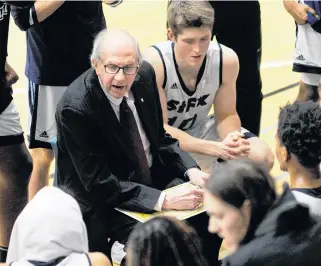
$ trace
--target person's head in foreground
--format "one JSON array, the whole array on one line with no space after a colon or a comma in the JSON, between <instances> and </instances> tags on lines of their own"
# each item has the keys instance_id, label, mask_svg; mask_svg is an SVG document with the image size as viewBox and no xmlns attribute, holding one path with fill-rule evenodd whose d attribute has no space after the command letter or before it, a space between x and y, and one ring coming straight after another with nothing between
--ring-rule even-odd
<instances>
[{"instance_id":1,"label":"person's head in foreground","mask_svg":"<svg viewBox=\"0 0 322 266\"><path fill-rule=\"evenodd\" d=\"M130 236L127 248L127 257L126 266L166 266L207 266L208 264L202 255L201 241L195 231L189 226L184 223L173 218L163 216L161 217L156 217L143 224L139 224L134 230Z\"/></svg>"},{"instance_id":2,"label":"person's head in foreground","mask_svg":"<svg viewBox=\"0 0 322 266\"><path fill-rule=\"evenodd\" d=\"M237 250L241 242L252 236L253 232L262 220L268 210L274 202L276 198L274 187L274 182L268 171L264 166L246 159L238 159L221 163L216 169L215 174L211 175L207 182L205 187L204 202L205 207L209 216L209 225L208 230L213 233L216 233L225 240L226 247L233 251Z\"/></svg>"},{"instance_id":3,"label":"person's head in foreground","mask_svg":"<svg viewBox=\"0 0 322 266\"><path fill-rule=\"evenodd\" d=\"M85 265L107 266L111 265L107 258L102 253L88 253L88 243L87 232L79 206L75 199L68 194L57 188L53 187L45 187L39 191L33 199L28 203L15 222L11 237L8 251L7 262L12 266L25 266L37 264L45 265L54 263L49 265Z\"/></svg>"},{"instance_id":4,"label":"person's head in foreground","mask_svg":"<svg viewBox=\"0 0 322 266\"><path fill-rule=\"evenodd\" d=\"M276 137L276 156L279 162L281 170L290 172L290 181L291 187L314 187L321 186L320 176L321 150L321 108L319 103L311 101L307 102L296 102L292 104L287 104L285 107L281 108L278 120L278 127Z\"/></svg>"},{"instance_id":5,"label":"person's head in foreground","mask_svg":"<svg viewBox=\"0 0 322 266\"><path fill-rule=\"evenodd\" d=\"M112 96L118 99L123 98L130 89L135 79L138 70L142 62L142 58L138 43L131 35L124 31L118 30L114 30L108 31L105 29L99 33L95 39L91 56L91 61L94 68L104 89Z\"/></svg>"},{"instance_id":6,"label":"person's head in foreground","mask_svg":"<svg viewBox=\"0 0 322 266\"><path fill-rule=\"evenodd\" d=\"M171 1L168 6L168 36L170 40L174 42L176 58L180 63L184 62L188 66L192 66L199 65L203 60L208 50L212 35L212 30L214 19L214 10L208 2L209 1Z\"/></svg>"}]
</instances>

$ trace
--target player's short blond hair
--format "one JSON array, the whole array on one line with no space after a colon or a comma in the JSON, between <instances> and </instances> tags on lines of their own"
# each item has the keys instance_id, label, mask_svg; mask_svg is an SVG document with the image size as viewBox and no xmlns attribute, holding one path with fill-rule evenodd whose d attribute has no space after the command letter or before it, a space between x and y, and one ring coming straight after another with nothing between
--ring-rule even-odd
<instances>
[{"instance_id":1,"label":"player's short blond hair","mask_svg":"<svg viewBox=\"0 0 322 266\"><path fill-rule=\"evenodd\" d=\"M169 1L168 8L168 26L172 31L175 38L186 28L195 27L199 28L200 27L208 28L212 31L214 20L214 10L208 1L201 1L203 0L195 1L183 1L177 0L175 1Z\"/></svg>"}]
</instances>

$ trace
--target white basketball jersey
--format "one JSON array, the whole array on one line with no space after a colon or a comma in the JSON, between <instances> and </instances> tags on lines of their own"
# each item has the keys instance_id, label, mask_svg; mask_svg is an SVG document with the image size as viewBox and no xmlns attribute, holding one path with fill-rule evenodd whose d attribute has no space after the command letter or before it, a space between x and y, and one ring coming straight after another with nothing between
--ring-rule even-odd
<instances>
[{"instance_id":1,"label":"white basketball jersey","mask_svg":"<svg viewBox=\"0 0 322 266\"><path fill-rule=\"evenodd\" d=\"M199 130L201 125L204 120L208 119L208 115L214 100L217 90L221 84L222 72L222 51L220 45L216 42L211 42L206 56L198 74L195 92L187 89L183 81L179 72L174 54L174 42L168 41L153 46L158 52L163 62L165 72L163 86L167 100L168 120L168 124L182 130L190 132L193 136L195 130Z\"/></svg>"},{"instance_id":2,"label":"white basketball jersey","mask_svg":"<svg viewBox=\"0 0 322 266\"><path fill-rule=\"evenodd\" d=\"M321 34L317 32L313 29L309 23L304 23L306 24L297 25L298 29L297 32L296 49L294 59L294 63L299 70L296 72L312 73L316 73L316 74L320 73L320 70L316 70L321 67ZM304 0L299 0L299 4L300 3L304 4Z\"/></svg>"}]
</instances>

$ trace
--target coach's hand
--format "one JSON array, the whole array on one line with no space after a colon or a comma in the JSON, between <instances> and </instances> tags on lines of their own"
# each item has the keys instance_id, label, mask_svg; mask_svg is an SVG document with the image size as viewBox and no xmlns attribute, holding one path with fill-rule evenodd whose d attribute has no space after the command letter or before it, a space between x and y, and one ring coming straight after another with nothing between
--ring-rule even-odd
<instances>
[{"instance_id":1,"label":"coach's hand","mask_svg":"<svg viewBox=\"0 0 322 266\"><path fill-rule=\"evenodd\" d=\"M183 186L182 188L173 189L166 193L165 199L163 203L162 210L191 210L196 208L202 204L203 202L203 190L199 188L195 187L187 187Z\"/></svg>"}]
</instances>

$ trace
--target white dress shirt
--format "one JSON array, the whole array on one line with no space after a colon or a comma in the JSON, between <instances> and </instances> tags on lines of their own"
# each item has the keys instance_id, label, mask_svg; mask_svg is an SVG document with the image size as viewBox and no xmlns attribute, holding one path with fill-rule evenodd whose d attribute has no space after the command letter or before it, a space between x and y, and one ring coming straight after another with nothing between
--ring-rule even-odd
<instances>
[{"instance_id":1,"label":"white dress shirt","mask_svg":"<svg viewBox=\"0 0 322 266\"><path fill-rule=\"evenodd\" d=\"M150 149L150 143L146 135L136 109L134 102L134 98L133 94L130 90L129 92L124 95L127 99L128 106L129 106L134 116L139 132L147 159L149 167L153 166L152 165L152 155ZM123 99L122 98L118 99L112 96L108 91L104 89L104 87L100 81L101 86L111 105L113 109L118 120L120 121L120 105ZM166 193L162 192L155 206L154 205L154 210L159 211L161 211L163 203Z\"/></svg>"}]
</instances>

